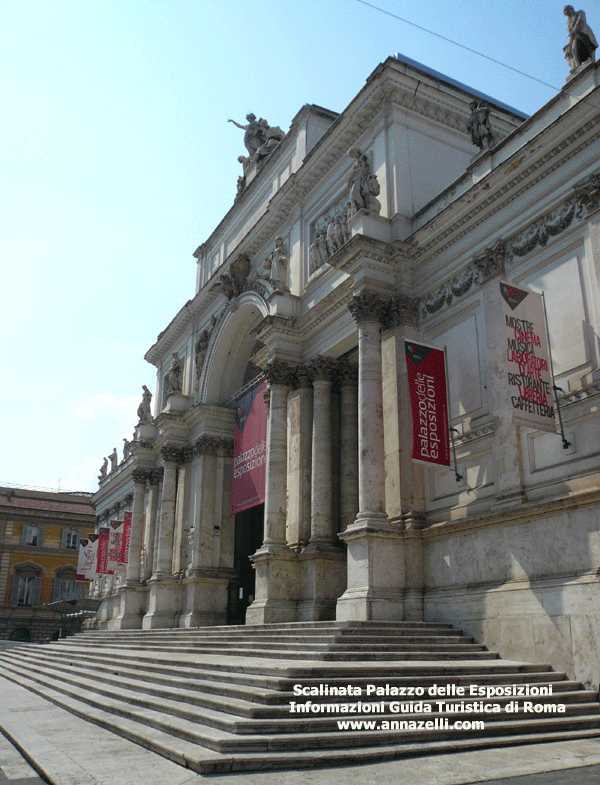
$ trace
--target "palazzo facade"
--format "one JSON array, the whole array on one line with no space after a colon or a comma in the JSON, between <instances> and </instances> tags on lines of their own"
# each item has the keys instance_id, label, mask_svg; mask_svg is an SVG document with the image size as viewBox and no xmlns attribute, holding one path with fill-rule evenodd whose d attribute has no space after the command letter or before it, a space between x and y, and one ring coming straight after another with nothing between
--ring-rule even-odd
<instances>
[{"instance_id":1,"label":"palazzo facade","mask_svg":"<svg viewBox=\"0 0 600 785\"><path fill-rule=\"evenodd\" d=\"M598 278L600 267L600 73L594 61L577 68L558 95L530 118L397 54L378 66L342 114L305 104L285 135L249 114L244 137L248 151L233 207L197 252L197 289L145 355L158 371L152 409L147 390L135 436L122 462L103 472L95 499L99 525L132 512L130 559L124 576L97 581L104 598L97 622L107 629L143 628L342 619L428 620L454 623L506 657L548 662L589 684L597 684L600 641L600 366ZM560 436L514 425L506 391L507 355L500 310L499 279L545 294L553 359L567 448ZM412 427L404 352L404 338L447 349L451 414L458 471L412 462ZM265 504L231 515L235 401L262 378L268 383Z\"/></svg>"}]
</instances>

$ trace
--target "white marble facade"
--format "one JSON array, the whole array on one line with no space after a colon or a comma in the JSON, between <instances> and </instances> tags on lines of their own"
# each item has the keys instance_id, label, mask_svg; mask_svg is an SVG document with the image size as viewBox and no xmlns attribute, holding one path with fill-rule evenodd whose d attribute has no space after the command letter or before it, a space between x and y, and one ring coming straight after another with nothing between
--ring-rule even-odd
<instances>
[{"instance_id":1,"label":"white marble facade","mask_svg":"<svg viewBox=\"0 0 600 785\"><path fill-rule=\"evenodd\" d=\"M194 626L246 620L250 624L319 619L419 619L452 621L507 657L547 661L589 684L597 685L600 630L600 371L598 278L600 265L600 66L592 62L570 79L567 89L529 118L488 98L496 146L479 153L466 130L474 92L396 55L380 66L341 115L306 104L275 151L259 163L245 161L246 184L218 228L197 250L197 290L148 351L146 359L158 369L153 422L139 425L129 458L102 480L95 498L100 523L132 510L132 558L127 573L106 585L99 620L107 628ZM499 278L544 292L568 450L558 436L513 425L503 391L505 352L497 284ZM403 342L405 337L448 348L451 406L460 481L452 471L413 464ZM230 515L234 394L261 372L269 384L266 502L253 519ZM368 209L351 207L360 166L371 173ZM181 391L168 394L164 383L175 351L183 366ZM259 534L250 554L255 580L252 589L239 564L249 547L244 526Z\"/></svg>"}]
</instances>

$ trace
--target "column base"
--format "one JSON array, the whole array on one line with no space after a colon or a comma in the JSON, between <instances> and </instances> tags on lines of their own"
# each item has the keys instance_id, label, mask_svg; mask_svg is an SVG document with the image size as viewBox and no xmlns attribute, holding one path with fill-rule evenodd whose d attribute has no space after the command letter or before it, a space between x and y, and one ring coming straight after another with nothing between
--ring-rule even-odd
<instances>
[{"instance_id":1,"label":"column base","mask_svg":"<svg viewBox=\"0 0 600 785\"><path fill-rule=\"evenodd\" d=\"M193 627L223 625L227 625L227 595L229 578L212 578L208 576L196 576L185 578L182 586L184 609L179 618L178 623L179 627Z\"/></svg>"},{"instance_id":2,"label":"column base","mask_svg":"<svg viewBox=\"0 0 600 785\"><path fill-rule=\"evenodd\" d=\"M256 573L255 599L246 611L246 625L256 625L291 622L296 620L297 594L297 555L284 546L278 545L264 545L251 557Z\"/></svg>"},{"instance_id":3,"label":"column base","mask_svg":"<svg viewBox=\"0 0 600 785\"><path fill-rule=\"evenodd\" d=\"M403 534L395 523L379 518L361 518L359 514L353 524L338 536L347 543L348 553L348 587L336 604L336 620L402 620L404 616L405 559Z\"/></svg>"},{"instance_id":4,"label":"column base","mask_svg":"<svg viewBox=\"0 0 600 785\"><path fill-rule=\"evenodd\" d=\"M111 622L111 629L115 630L136 629L141 629L143 620L146 610L147 591L145 587L139 586L125 586L120 591L120 606L119 615Z\"/></svg>"},{"instance_id":5,"label":"column base","mask_svg":"<svg viewBox=\"0 0 600 785\"><path fill-rule=\"evenodd\" d=\"M181 588L179 582L172 579L160 581L154 579L149 583L148 596L148 610L142 621L142 629L168 629L176 627L180 610L180 598Z\"/></svg>"},{"instance_id":6,"label":"column base","mask_svg":"<svg viewBox=\"0 0 600 785\"><path fill-rule=\"evenodd\" d=\"M337 600L342 594L346 586L346 550L325 543L322 548L318 542L310 545L298 556L300 595L302 599L298 602L297 621L312 621L331 620L335 619Z\"/></svg>"}]
</instances>

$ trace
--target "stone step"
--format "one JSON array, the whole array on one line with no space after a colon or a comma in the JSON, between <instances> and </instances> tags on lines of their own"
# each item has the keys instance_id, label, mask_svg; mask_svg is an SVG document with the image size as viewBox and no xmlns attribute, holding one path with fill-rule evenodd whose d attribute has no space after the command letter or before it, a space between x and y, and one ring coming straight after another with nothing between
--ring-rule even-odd
<instances>
[{"instance_id":1,"label":"stone step","mask_svg":"<svg viewBox=\"0 0 600 785\"><path fill-rule=\"evenodd\" d=\"M356 634L332 635L319 634L298 636L284 634L269 636L254 635L240 636L228 636L224 634L219 636L187 636L168 640L181 648L202 645L216 646L222 644L244 645L248 647L259 645L275 647L290 643L303 646L324 645L370 649L377 648L421 644L427 647L441 645L456 645L465 644L481 646L481 644L475 644L472 637L458 635L440 634L420 635L415 630L405 635L394 636L390 635L372 636ZM163 645L166 639L161 636L150 635L129 636L126 641L114 634L96 638L90 638L86 635L67 639L69 644L75 646L81 644L82 640L87 645L95 644L106 645L117 643L121 645L141 645L158 644Z\"/></svg>"},{"instance_id":2,"label":"stone step","mask_svg":"<svg viewBox=\"0 0 600 785\"><path fill-rule=\"evenodd\" d=\"M310 699L281 692L279 705L263 705L247 700L247 696L234 698L228 690L226 683L222 684L223 690L206 692L203 683L192 682L185 686L177 686L171 683L167 686L152 685L140 674L133 671L128 675L122 673L116 674L95 669L92 680L88 671L75 673L72 669L53 662L33 661L29 663L28 674L40 681L54 678L79 688L87 688L114 698L120 697L134 704L162 709L170 713L179 714L179 704L171 699L188 705L206 708L240 717L264 720L265 732L278 733L285 729L293 731L296 726L317 726L330 729L334 719L330 714L324 718L313 714L293 716L290 712L289 700L301 703ZM568 714L581 714L596 710L596 694L590 691L573 691L559 692L557 688L552 696L531 697L536 703L565 703ZM320 696L312 698L313 702L324 703L359 703L366 704L381 703L389 710L390 699L358 697L327 697L323 700ZM233 725L221 717L216 725L237 733L251 732L251 725L243 729L239 724ZM436 710L436 701L443 698L425 697L422 702L432 707L432 717L447 715ZM447 704L453 706L466 702L472 702L474 698L444 700ZM492 700L502 706L508 704L513 697L499 697ZM394 698L396 702L406 703L410 699ZM152 698L137 698L136 691ZM269 719L278 721L271 726L267 723ZM495 721L499 715L494 715L490 720ZM190 712L186 707L185 713L190 716ZM15 672L19 672L15 662ZM523 719L520 715L513 719Z\"/></svg>"},{"instance_id":3,"label":"stone step","mask_svg":"<svg viewBox=\"0 0 600 785\"><path fill-rule=\"evenodd\" d=\"M92 710L88 715L92 717L97 710L102 710L176 736L216 751L226 753L281 751L345 748L356 746L378 746L399 738L399 730L313 730L312 726L303 733L252 733L249 727L243 735L217 727L219 713L203 710L202 719L190 712L180 712L177 716L165 713L166 706L157 711L149 705L131 704L126 701L88 691L82 686L71 692L61 685L57 689L56 680L37 679L15 673L13 679L21 678L23 684L44 695L50 689L53 693L53 700L64 707L74 702L87 704ZM494 737L519 733L594 730L600 734L596 706L594 713L582 716L541 716L528 717L516 722L514 718L491 722L486 718L485 729L476 733ZM403 740L412 742L445 740L473 736L473 730L446 728L442 723L434 728L404 732ZM144 739L144 729L140 728L140 738ZM244 728L244 723L236 723L240 729ZM10 670L6 675L10 678Z\"/></svg>"}]
</instances>

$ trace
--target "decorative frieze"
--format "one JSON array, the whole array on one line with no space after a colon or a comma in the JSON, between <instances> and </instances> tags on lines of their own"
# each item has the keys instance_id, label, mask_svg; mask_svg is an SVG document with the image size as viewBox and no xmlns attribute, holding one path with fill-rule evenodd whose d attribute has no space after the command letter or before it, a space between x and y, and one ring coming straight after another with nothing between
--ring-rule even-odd
<instances>
[{"instance_id":1,"label":"decorative frieze","mask_svg":"<svg viewBox=\"0 0 600 785\"><path fill-rule=\"evenodd\" d=\"M493 425L486 425L479 428L469 431L461 433L454 433L453 440L455 445L462 445L473 442L486 437L491 436L495 433Z\"/></svg>"}]
</instances>

